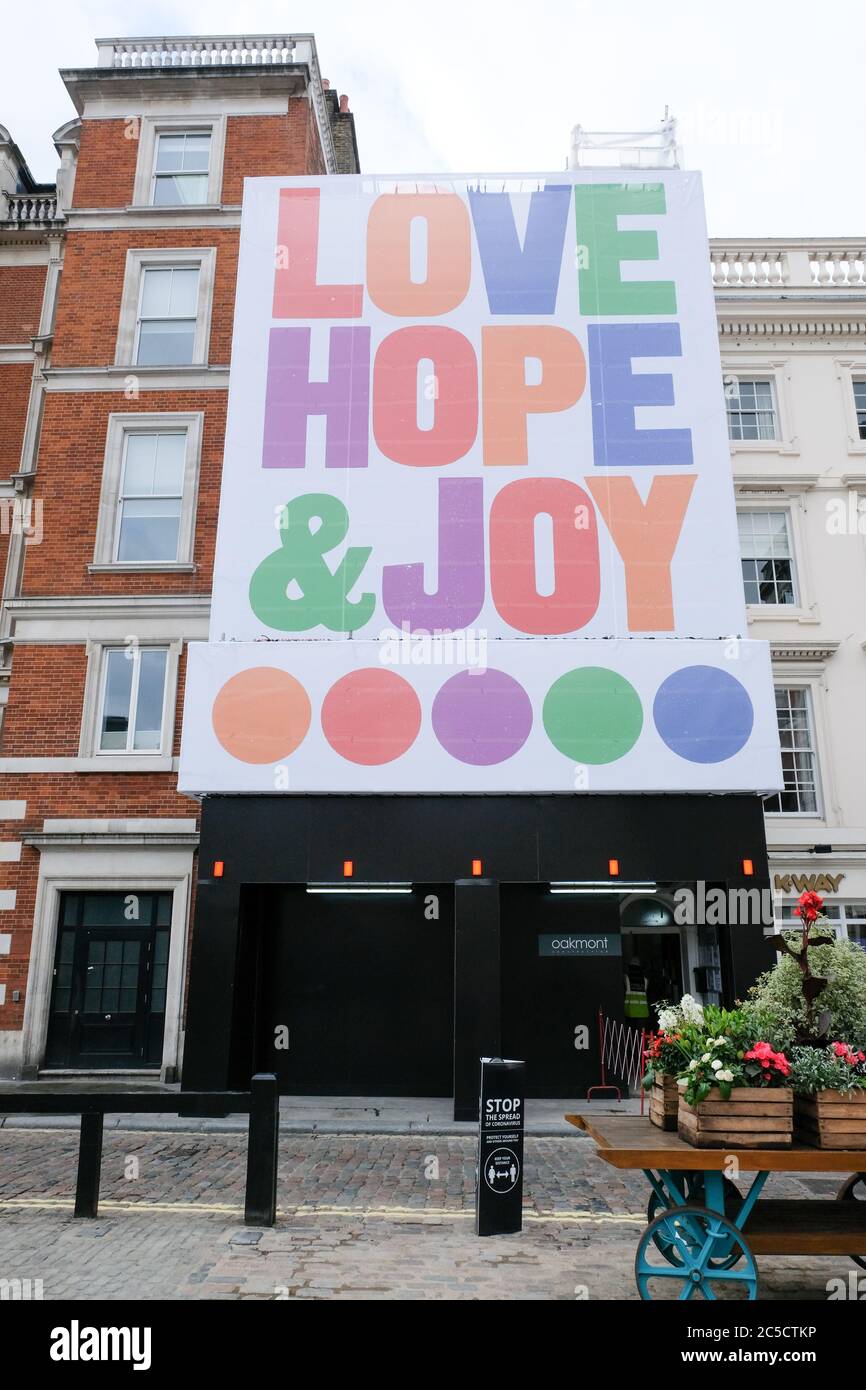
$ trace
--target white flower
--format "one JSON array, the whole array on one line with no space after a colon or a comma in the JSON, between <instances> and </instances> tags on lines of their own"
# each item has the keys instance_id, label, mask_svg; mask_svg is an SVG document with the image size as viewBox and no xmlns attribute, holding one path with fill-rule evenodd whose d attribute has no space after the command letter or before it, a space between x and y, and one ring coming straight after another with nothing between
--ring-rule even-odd
<instances>
[{"instance_id":1,"label":"white flower","mask_svg":"<svg viewBox=\"0 0 866 1390\"><path fill-rule=\"evenodd\" d=\"M722 1062L718 1059L714 1059L711 1064L712 1069L718 1072L721 1067L722 1069Z\"/></svg>"},{"instance_id":2,"label":"white flower","mask_svg":"<svg viewBox=\"0 0 866 1390\"><path fill-rule=\"evenodd\" d=\"M725 1070L719 1070L716 1074L716 1080L724 1082L731 1082L734 1080L733 1073L729 1068Z\"/></svg>"},{"instance_id":3,"label":"white flower","mask_svg":"<svg viewBox=\"0 0 866 1390\"><path fill-rule=\"evenodd\" d=\"M710 1061L710 1053L704 1053L701 1058L701 1062L705 1063Z\"/></svg>"},{"instance_id":4,"label":"white flower","mask_svg":"<svg viewBox=\"0 0 866 1390\"><path fill-rule=\"evenodd\" d=\"M693 1059L688 1064L688 1070L693 1070L697 1068L698 1064L697 1060Z\"/></svg>"},{"instance_id":5,"label":"white flower","mask_svg":"<svg viewBox=\"0 0 866 1390\"><path fill-rule=\"evenodd\" d=\"M658 1022L660 1030L664 1032L669 1032L675 1030L679 1023L679 1014L676 1008L671 1007L666 1009L659 1010L658 1015Z\"/></svg>"},{"instance_id":6,"label":"white flower","mask_svg":"<svg viewBox=\"0 0 866 1390\"><path fill-rule=\"evenodd\" d=\"M686 994L682 998L680 1005L680 1010L684 1018L690 1022L702 1023L704 1020L704 1012L703 1008L690 994Z\"/></svg>"}]
</instances>

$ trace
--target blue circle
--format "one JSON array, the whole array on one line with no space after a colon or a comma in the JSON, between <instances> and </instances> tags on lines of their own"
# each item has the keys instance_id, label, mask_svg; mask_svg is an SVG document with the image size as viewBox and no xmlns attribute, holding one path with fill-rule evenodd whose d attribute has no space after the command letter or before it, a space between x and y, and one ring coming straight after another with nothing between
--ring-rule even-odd
<instances>
[{"instance_id":1,"label":"blue circle","mask_svg":"<svg viewBox=\"0 0 866 1390\"><path fill-rule=\"evenodd\" d=\"M741 683L727 672L716 667L702 665L686 667L668 676L659 687L653 704L653 716L656 728L663 741L674 753L690 762L704 764L718 763L730 758L740 751L749 739L754 721L754 711L750 697Z\"/></svg>"}]
</instances>

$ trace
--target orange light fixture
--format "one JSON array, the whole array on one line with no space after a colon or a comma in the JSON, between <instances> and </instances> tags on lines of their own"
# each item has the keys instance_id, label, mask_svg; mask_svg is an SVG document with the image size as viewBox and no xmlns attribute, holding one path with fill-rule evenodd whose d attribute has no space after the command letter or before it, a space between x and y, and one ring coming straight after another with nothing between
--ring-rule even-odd
<instances>
[{"instance_id":1,"label":"orange light fixture","mask_svg":"<svg viewBox=\"0 0 866 1390\"><path fill-rule=\"evenodd\" d=\"M619 860L616 858L609 858L609 877L618 877L620 873L620 869Z\"/></svg>"},{"instance_id":2,"label":"orange light fixture","mask_svg":"<svg viewBox=\"0 0 866 1390\"><path fill-rule=\"evenodd\" d=\"M213 863L213 878L222 878L224 874L224 861L218 860Z\"/></svg>"},{"instance_id":3,"label":"orange light fixture","mask_svg":"<svg viewBox=\"0 0 866 1390\"><path fill-rule=\"evenodd\" d=\"M742 861L742 868L744 876L750 877L754 875L754 865L752 859L748 858L744 858Z\"/></svg>"},{"instance_id":4,"label":"orange light fixture","mask_svg":"<svg viewBox=\"0 0 866 1390\"><path fill-rule=\"evenodd\" d=\"M343 861L343 878L352 878L354 873L354 865L353 861L348 859Z\"/></svg>"},{"instance_id":5,"label":"orange light fixture","mask_svg":"<svg viewBox=\"0 0 866 1390\"><path fill-rule=\"evenodd\" d=\"M472 859L471 871L473 877L481 877L483 872L483 867L481 859Z\"/></svg>"}]
</instances>

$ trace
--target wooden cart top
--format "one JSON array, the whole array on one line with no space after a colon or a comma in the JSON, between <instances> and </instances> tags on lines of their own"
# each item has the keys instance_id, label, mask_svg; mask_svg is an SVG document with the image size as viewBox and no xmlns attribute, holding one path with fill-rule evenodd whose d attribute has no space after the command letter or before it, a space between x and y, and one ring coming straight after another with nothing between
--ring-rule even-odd
<instances>
[{"instance_id":1,"label":"wooden cart top","mask_svg":"<svg viewBox=\"0 0 866 1390\"><path fill-rule=\"evenodd\" d=\"M648 1118L634 1115L592 1117L584 1114L566 1114L564 1118L577 1128L585 1131L596 1143L599 1157L619 1169L666 1169L672 1171L724 1170L733 1155L742 1171L866 1172L866 1150L823 1150L796 1143L788 1149L702 1149L691 1146L674 1133L663 1131L651 1124Z\"/></svg>"}]
</instances>

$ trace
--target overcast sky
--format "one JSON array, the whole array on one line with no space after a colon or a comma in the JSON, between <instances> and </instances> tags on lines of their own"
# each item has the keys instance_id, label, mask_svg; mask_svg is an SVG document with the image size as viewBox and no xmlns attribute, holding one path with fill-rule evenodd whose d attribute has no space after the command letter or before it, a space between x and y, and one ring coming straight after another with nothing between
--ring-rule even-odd
<instances>
[{"instance_id":1,"label":"overcast sky","mask_svg":"<svg viewBox=\"0 0 866 1390\"><path fill-rule=\"evenodd\" d=\"M556 171L565 167L573 124L590 130L643 130L660 122L666 105L679 120L686 167L703 170L711 236L866 236L863 162L866 145L866 30L862 0L839 0L825 7L801 0L763 7L710 5L704 0L672 0L654 5L646 0L494 0L302 0L298 1L152 0L48 0L36 5L5 0L0 55L0 116L40 180L52 180L57 166L50 133L74 113L56 70L95 64L95 36L315 32L323 76L352 101L363 171L371 173L446 171Z\"/></svg>"}]
</instances>

